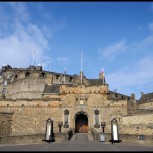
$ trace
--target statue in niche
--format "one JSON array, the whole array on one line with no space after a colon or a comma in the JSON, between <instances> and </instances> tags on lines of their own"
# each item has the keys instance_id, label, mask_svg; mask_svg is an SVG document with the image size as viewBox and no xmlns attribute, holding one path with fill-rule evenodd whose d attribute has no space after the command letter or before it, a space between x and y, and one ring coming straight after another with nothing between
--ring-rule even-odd
<instances>
[{"instance_id":1,"label":"statue in niche","mask_svg":"<svg viewBox=\"0 0 153 153\"><path fill-rule=\"evenodd\" d=\"M99 123L99 115L97 114L95 114L95 124L98 125Z\"/></svg>"},{"instance_id":2,"label":"statue in niche","mask_svg":"<svg viewBox=\"0 0 153 153\"><path fill-rule=\"evenodd\" d=\"M64 118L65 122L65 125L68 125L68 114L65 114L65 120Z\"/></svg>"},{"instance_id":3,"label":"statue in niche","mask_svg":"<svg viewBox=\"0 0 153 153\"><path fill-rule=\"evenodd\" d=\"M96 128L100 128L99 119L99 110L96 109L94 112L95 119L95 123L94 127Z\"/></svg>"},{"instance_id":4,"label":"statue in niche","mask_svg":"<svg viewBox=\"0 0 153 153\"><path fill-rule=\"evenodd\" d=\"M69 111L66 109L64 112L64 128L68 128L69 126Z\"/></svg>"}]
</instances>

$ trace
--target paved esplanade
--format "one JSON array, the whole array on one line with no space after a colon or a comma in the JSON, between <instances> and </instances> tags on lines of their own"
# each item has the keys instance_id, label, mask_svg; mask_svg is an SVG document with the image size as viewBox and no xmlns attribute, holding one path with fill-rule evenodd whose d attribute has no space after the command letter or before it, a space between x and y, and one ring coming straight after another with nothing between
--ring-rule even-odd
<instances>
[{"instance_id":1,"label":"paved esplanade","mask_svg":"<svg viewBox=\"0 0 153 153\"><path fill-rule=\"evenodd\" d=\"M85 134L77 133L79 134L75 134L70 141L59 143L53 142L55 143L46 143L46 142L39 144L24 144L16 145L18 144L6 145L0 145L0 151L153 151L153 146L146 146L138 144L139 145L130 144L116 143L112 144L108 142L104 142L94 141L91 135L92 134Z\"/></svg>"}]
</instances>

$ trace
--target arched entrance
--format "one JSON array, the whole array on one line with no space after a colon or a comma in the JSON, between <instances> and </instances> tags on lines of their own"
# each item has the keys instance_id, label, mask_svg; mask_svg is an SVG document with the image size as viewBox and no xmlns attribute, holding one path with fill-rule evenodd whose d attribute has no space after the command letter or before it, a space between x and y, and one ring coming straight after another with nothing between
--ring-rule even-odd
<instances>
[{"instance_id":1,"label":"arched entrance","mask_svg":"<svg viewBox=\"0 0 153 153\"><path fill-rule=\"evenodd\" d=\"M80 112L76 114L75 119L75 132L78 133L88 133L88 115L87 117L86 113L82 112Z\"/></svg>"}]
</instances>

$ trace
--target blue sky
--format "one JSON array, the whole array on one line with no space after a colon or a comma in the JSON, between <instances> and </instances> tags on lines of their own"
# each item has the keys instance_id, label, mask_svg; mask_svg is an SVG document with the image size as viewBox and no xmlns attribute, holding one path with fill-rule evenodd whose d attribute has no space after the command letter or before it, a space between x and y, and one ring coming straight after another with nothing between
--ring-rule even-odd
<instances>
[{"instance_id":1,"label":"blue sky","mask_svg":"<svg viewBox=\"0 0 153 153\"><path fill-rule=\"evenodd\" d=\"M109 85L109 89L112 90L117 89L117 92L128 95L135 93L137 99L139 99L141 92L148 93L153 92L153 70L152 66L153 62L153 2L0 2L0 50L1 54L0 59L0 65L8 64L14 67L27 67L32 64L33 52L35 49L35 65L41 64L45 70L50 70L56 72L63 73L65 66L68 74L79 74L81 65L80 62L81 52L83 52L83 67L84 75L88 78L98 78L103 65L105 73L106 81Z\"/></svg>"}]
</instances>

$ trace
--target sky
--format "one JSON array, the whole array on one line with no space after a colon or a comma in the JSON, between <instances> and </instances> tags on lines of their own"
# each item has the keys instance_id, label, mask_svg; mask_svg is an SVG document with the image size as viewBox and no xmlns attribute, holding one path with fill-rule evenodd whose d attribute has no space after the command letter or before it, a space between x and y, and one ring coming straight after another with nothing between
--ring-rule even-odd
<instances>
[{"instance_id":1,"label":"sky","mask_svg":"<svg viewBox=\"0 0 153 153\"><path fill-rule=\"evenodd\" d=\"M118 93L124 94L130 96L133 92L136 96L136 100L140 98L141 92L145 94L153 92L153 12L153 2L0 2L0 67L7 64L13 67L20 68L26 68L33 64L36 66L41 65L45 71L51 71L60 73L64 73L66 67L66 73L72 75L80 73L81 67L81 52L83 55L83 72L86 77L90 79L98 79L103 66L105 75L106 82L109 86L109 90L117 90Z\"/></svg>"}]
</instances>

